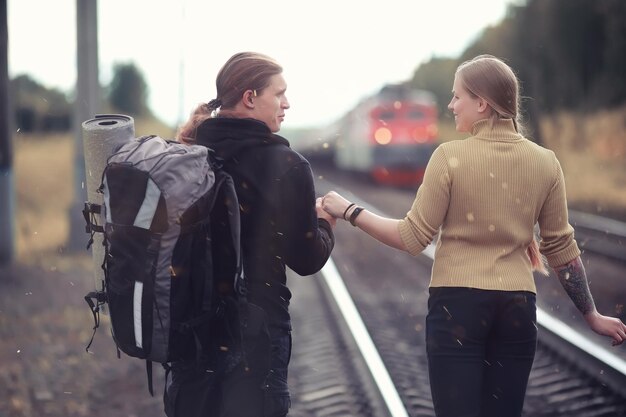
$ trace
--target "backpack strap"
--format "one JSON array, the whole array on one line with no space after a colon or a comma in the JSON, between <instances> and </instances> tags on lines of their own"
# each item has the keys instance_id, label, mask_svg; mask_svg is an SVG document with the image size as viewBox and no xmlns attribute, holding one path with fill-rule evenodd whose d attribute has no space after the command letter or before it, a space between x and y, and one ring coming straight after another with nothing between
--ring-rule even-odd
<instances>
[{"instance_id":1,"label":"backpack strap","mask_svg":"<svg viewBox=\"0 0 626 417\"><path fill-rule=\"evenodd\" d=\"M151 396L154 397L153 382L153 374L152 361L148 360L146 360L146 368L148 383L148 389Z\"/></svg>"},{"instance_id":2,"label":"backpack strap","mask_svg":"<svg viewBox=\"0 0 626 417\"><path fill-rule=\"evenodd\" d=\"M224 194L228 203L228 207L227 214L232 243L235 250L236 262L236 270L233 284L235 291L238 296L237 302L239 319L238 335L243 345L246 343L246 336L251 318L249 309L250 305L247 300L247 287L244 275L241 248L240 234L241 230L239 204L234 185L234 181L230 175L221 169L221 160L218 160L215 172L216 176L216 188L224 190ZM247 354L245 346L242 346L242 358L245 370L249 368ZM209 162L212 163L212 157L210 149L209 156Z\"/></svg>"},{"instance_id":3,"label":"backpack strap","mask_svg":"<svg viewBox=\"0 0 626 417\"><path fill-rule=\"evenodd\" d=\"M236 270L233 285L238 297L245 302L247 301L247 292L245 280L243 272L243 265L241 253L241 245L240 236L241 228L239 206L238 198L236 192L233 179L223 168L223 160L215 156L212 149L208 148L208 153L207 160L213 169L215 174L215 193L216 199L222 191L228 205L227 210L227 214L232 243L235 253ZM208 304L211 302L204 297L204 302Z\"/></svg>"},{"instance_id":4,"label":"backpack strap","mask_svg":"<svg viewBox=\"0 0 626 417\"><path fill-rule=\"evenodd\" d=\"M235 250L236 264L236 270L233 284L236 292L241 299L246 300L247 296L246 286L243 271L243 265L241 253L241 246L240 235L241 229L239 207L238 199L236 194L233 180L228 174L221 172L223 184L221 186L224 190L226 198L229 203L228 212L228 219L230 227L231 237L232 243Z\"/></svg>"}]
</instances>

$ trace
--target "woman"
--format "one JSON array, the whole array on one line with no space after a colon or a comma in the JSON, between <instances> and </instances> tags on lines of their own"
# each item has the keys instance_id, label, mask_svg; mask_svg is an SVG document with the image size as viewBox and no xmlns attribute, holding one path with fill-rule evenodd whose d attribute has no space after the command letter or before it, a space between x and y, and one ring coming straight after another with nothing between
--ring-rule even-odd
<instances>
[{"instance_id":1,"label":"woman","mask_svg":"<svg viewBox=\"0 0 626 417\"><path fill-rule=\"evenodd\" d=\"M333 191L325 196L321 206L333 216L345 219L387 245L418 255L439 234L430 283L426 335L431 389L436 416L520 416L537 340L535 293L532 266L543 270L543 262L534 243L533 227L539 223L541 241L540 250L556 273L566 291L594 331L613 338L613 344L621 344L626 338L626 327L619 319L602 316L596 310L589 289L573 229L568 223L564 180L559 163L554 153L522 137L518 110L519 90L517 78L509 66L495 57L482 55L460 65L455 74L452 100L447 107L453 112L457 131L471 133L468 139L441 144L432 156L411 209L403 220L383 218L356 206Z\"/></svg>"},{"instance_id":2,"label":"woman","mask_svg":"<svg viewBox=\"0 0 626 417\"><path fill-rule=\"evenodd\" d=\"M281 66L270 57L257 53L246 52L234 54L222 67L216 78L217 97L196 109L187 123L179 129L178 140L203 145L212 149L234 181L240 206L242 255L249 302L262 308L266 312L271 344L270 356L266 359L261 346L233 369L222 373L203 368L172 365L172 380L168 384L165 399L166 410L169 416L233 416L240 417L283 416L287 414L290 402L287 380L287 369L291 353L291 325L288 307L291 294L286 284L286 266L301 275L310 275L320 270L330 256L334 243L332 228L336 221L323 210L316 199L311 169L307 160L290 148L287 140L277 135L289 106ZM267 359L270 367L264 366Z\"/></svg>"}]
</instances>

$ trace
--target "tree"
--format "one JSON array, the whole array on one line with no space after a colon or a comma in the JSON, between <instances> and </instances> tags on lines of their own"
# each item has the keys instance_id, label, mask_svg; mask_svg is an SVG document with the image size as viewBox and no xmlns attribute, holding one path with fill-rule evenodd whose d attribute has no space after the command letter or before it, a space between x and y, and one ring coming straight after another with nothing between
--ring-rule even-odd
<instances>
[{"instance_id":1,"label":"tree","mask_svg":"<svg viewBox=\"0 0 626 417\"><path fill-rule=\"evenodd\" d=\"M433 91L438 98L440 110L445 110L455 69L458 64L477 55L491 54L503 59L513 68L521 82L523 119L529 121L529 131L538 139L539 129L537 124L540 115L565 110L586 111L619 106L626 102L626 39L626 0L527 0L509 6L506 17L500 22L485 29L464 51L457 59L433 58L417 68L411 81L413 86Z\"/></svg>"},{"instance_id":2,"label":"tree","mask_svg":"<svg viewBox=\"0 0 626 417\"><path fill-rule=\"evenodd\" d=\"M10 88L11 100L14 110L16 128L23 132L43 131L47 132L54 131L70 131L72 116L72 109L67 97L64 93L56 89L47 88L26 74L20 74L10 81Z\"/></svg>"},{"instance_id":3,"label":"tree","mask_svg":"<svg viewBox=\"0 0 626 417\"><path fill-rule=\"evenodd\" d=\"M110 104L116 109L127 114L139 116L148 116L150 112L147 104L148 88L143 75L133 63L119 63L114 65L113 72L113 77L108 90L108 96Z\"/></svg>"},{"instance_id":4,"label":"tree","mask_svg":"<svg viewBox=\"0 0 626 417\"><path fill-rule=\"evenodd\" d=\"M447 106L451 98L452 86L455 72L459 63L458 59L437 57L432 57L428 62L421 64L415 72L409 84L413 87L429 91L435 95L440 116L448 113Z\"/></svg>"}]
</instances>

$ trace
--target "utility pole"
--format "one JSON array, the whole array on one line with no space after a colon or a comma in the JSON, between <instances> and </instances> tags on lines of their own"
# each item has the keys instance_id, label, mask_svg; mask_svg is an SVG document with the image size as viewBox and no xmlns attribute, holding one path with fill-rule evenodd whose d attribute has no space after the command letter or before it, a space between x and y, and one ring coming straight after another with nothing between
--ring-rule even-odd
<instances>
[{"instance_id":1,"label":"utility pole","mask_svg":"<svg viewBox=\"0 0 626 417\"><path fill-rule=\"evenodd\" d=\"M185 70L184 64L185 58L185 35L186 21L185 0L180 1L181 13L180 29L178 32L180 38L179 57L179 83L178 88L179 92L178 115L176 122L178 127L182 124L186 118L184 101L185 97L184 92L185 84L184 86Z\"/></svg>"},{"instance_id":2,"label":"utility pole","mask_svg":"<svg viewBox=\"0 0 626 417\"><path fill-rule=\"evenodd\" d=\"M73 125L75 138L74 175L74 201L70 208L69 219L70 231L67 245L67 249L74 250L85 249L88 238L85 232L85 222L82 216L82 209L87 198L85 164L83 151L82 128L83 122L94 117L99 112L100 96L99 71L98 72L97 0L76 0L77 34L77 71L76 94Z\"/></svg>"},{"instance_id":3,"label":"utility pole","mask_svg":"<svg viewBox=\"0 0 626 417\"><path fill-rule=\"evenodd\" d=\"M0 52L0 88L0 266L11 263L14 257L14 182L12 168L12 120L13 112L11 108L9 89L8 58L8 21L7 0L0 0Z\"/></svg>"}]
</instances>

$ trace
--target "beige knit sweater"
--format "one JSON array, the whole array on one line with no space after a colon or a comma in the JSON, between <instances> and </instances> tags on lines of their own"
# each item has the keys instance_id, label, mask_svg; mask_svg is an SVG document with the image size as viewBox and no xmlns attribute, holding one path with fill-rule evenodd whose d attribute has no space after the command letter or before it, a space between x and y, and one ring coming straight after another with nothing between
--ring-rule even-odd
<instances>
[{"instance_id":1,"label":"beige knit sweater","mask_svg":"<svg viewBox=\"0 0 626 417\"><path fill-rule=\"evenodd\" d=\"M525 139L515 131L512 120L498 120L492 127L489 120L481 120L474 124L471 138L442 144L434 152L427 166L424 178L411 209L398 226L401 237L411 254L418 255L439 232L430 287L468 287L492 290L522 290L537 292L526 250L533 237L534 226L538 221L541 238L540 249L552 267L567 263L581 254L574 237L574 229L569 225L564 180L560 165L553 152Z\"/></svg>"}]
</instances>

